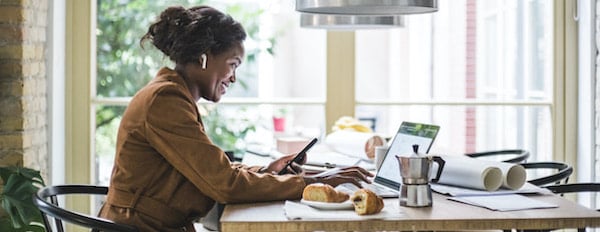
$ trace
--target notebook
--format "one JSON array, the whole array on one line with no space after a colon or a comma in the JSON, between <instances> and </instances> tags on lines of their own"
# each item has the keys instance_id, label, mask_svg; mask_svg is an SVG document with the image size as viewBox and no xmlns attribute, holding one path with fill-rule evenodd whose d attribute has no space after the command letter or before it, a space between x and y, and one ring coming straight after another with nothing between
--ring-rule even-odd
<instances>
[{"instance_id":1,"label":"notebook","mask_svg":"<svg viewBox=\"0 0 600 232\"><path fill-rule=\"evenodd\" d=\"M428 153L440 128L438 125L433 125L411 122L402 122L397 132L392 141L379 169L376 174L371 184L363 184L363 187L370 189L380 196L383 197L398 197L398 193L402 180L399 169L399 164L396 155L403 155L413 153L412 145L417 144L419 145L419 153ZM352 192L358 188L351 184L341 184L342 191Z\"/></svg>"}]
</instances>

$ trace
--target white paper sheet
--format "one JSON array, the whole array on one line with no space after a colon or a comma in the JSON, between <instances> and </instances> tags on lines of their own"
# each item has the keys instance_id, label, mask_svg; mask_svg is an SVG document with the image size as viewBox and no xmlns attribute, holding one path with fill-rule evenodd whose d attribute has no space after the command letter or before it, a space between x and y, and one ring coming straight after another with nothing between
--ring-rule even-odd
<instances>
[{"instance_id":1,"label":"white paper sheet","mask_svg":"<svg viewBox=\"0 0 600 232\"><path fill-rule=\"evenodd\" d=\"M524 168L518 164L492 161L460 156L442 156L445 163L439 183L489 191L495 191L502 187L513 190L521 188L526 181L526 173ZM433 169L435 174L437 170L437 164Z\"/></svg>"},{"instance_id":2,"label":"white paper sheet","mask_svg":"<svg viewBox=\"0 0 600 232\"><path fill-rule=\"evenodd\" d=\"M451 196L488 196L493 195L516 194L516 193L523 194L553 194L549 189L539 187L529 183L525 183L520 189L514 190L507 189L501 188L496 191L490 191L474 189L470 188L466 188L455 186L431 183L432 190L438 193Z\"/></svg>"},{"instance_id":3,"label":"white paper sheet","mask_svg":"<svg viewBox=\"0 0 600 232\"><path fill-rule=\"evenodd\" d=\"M359 132L347 130L339 130L331 133L327 135L325 139L325 143L333 150L340 153L347 155L352 156L363 159L374 159L375 153L375 147L381 146L386 142L383 138L373 133L369 133Z\"/></svg>"},{"instance_id":4,"label":"white paper sheet","mask_svg":"<svg viewBox=\"0 0 600 232\"><path fill-rule=\"evenodd\" d=\"M558 205L538 200L528 197L517 194L507 194L503 195L477 196L472 196L452 197L448 199L485 208L497 211L511 211L518 210L535 209L550 208L554 208L558 207Z\"/></svg>"}]
</instances>

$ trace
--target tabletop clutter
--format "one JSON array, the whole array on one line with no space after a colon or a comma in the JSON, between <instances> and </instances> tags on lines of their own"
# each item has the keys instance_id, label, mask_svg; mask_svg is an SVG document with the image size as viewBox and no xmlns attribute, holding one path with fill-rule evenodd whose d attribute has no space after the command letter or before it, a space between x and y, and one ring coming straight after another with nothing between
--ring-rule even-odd
<instances>
[{"instance_id":1,"label":"tabletop clutter","mask_svg":"<svg viewBox=\"0 0 600 232\"><path fill-rule=\"evenodd\" d=\"M543 194L550 193L540 188L526 183L526 170L519 164L480 159L457 155L431 155L419 151L419 144L414 144L411 149L402 149L405 151L412 150L412 153L400 154L386 154L391 152L384 152L386 159L393 158L395 167L390 171L388 160L388 171L396 173L393 181L397 182L394 190L398 192L397 196L400 207L409 207L424 208L433 206L432 191L448 196L448 199L497 211L503 211L557 207L556 205L544 203L519 194L525 193ZM335 157L341 155L373 163L376 159L376 151L390 146L383 137L376 134L358 121L350 117L341 117L335 124L331 133L326 136L324 145L337 154L333 157L330 153L316 152L308 155L307 164L321 159L334 164L326 168L357 165L355 161L349 162L339 161L337 166ZM318 210L344 210L353 209L357 215L374 215L380 213L384 208L384 202L380 196L367 189L355 189L353 193L344 193L331 186L323 184L310 184L304 190L300 204L307 205ZM298 210L294 202L286 202L286 210ZM299 147L305 144L300 142L297 146ZM376 169L380 166L371 165Z\"/></svg>"}]
</instances>

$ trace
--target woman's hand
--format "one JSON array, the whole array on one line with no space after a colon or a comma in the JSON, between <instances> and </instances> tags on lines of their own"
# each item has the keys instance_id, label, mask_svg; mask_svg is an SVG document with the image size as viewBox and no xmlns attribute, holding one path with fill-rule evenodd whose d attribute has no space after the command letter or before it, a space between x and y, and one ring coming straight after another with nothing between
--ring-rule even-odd
<instances>
[{"instance_id":1,"label":"woman's hand","mask_svg":"<svg viewBox=\"0 0 600 232\"><path fill-rule=\"evenodd\" d=\"M356 166L349 167L329 170L317 175L309 176L304 177L306 185L318 182L328 184L334 187L341 184L346 183L352 183L358 187L362 187L361 182L371 183L369 177L373 177L374 175L368 171L360 167Z\"/></svg>"},{"instance_id":2,"label":"woman's hand","mask_svg":"<svg viewBox=\"0 0 600 232\"><path fill-rule=\"evenodd\" d=\"M300 165L304 164L306 161L306 156L301 160L299 164L293 162L292 161L297 154L295 153L293 154L285 155L274 161L269 164L264 171L265 172L274 174L278 174L289 162L292 162L290 166L287 170L286 174L295 174L302 175L305 173L304 172Z\"/></svg>"}]
</instances>

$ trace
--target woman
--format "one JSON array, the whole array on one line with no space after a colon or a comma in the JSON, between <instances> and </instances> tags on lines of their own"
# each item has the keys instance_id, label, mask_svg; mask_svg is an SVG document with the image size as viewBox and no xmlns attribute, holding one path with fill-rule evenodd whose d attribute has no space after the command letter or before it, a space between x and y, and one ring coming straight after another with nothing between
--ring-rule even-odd
<instances>
[{"instance_id":1,"label":"woman","mask_svg":"<svg viewBox=\"0 0 600 232\"><path fill-rule=\"evenodd\" d=\"M100 216L117 222L136 226L141 231L194 231L192 221L207 214L215 202L230 203L299 199L304 187L310 183L321 182L335 186L347 182L359 185L359 181L367 181L371 174L363 169L354 167L317 178L305 175L297 164L287 170L293 174L276 175L293 158L294 153L274 161L265 167L249 167L239 164L232 164L222 150L213 144L205 132L196 103L201 98L217 103L231 84L236 81L235 69L242 63L244 55L243 42L246 36L243 27L229 16L207 6L188 8L172 7L164 10L142 38L140 43L148 41L176 63L174 69L160 68L155 78L135 95L124 113L118 132L116 155L107 199L100 212Z\"/></svg>"}]
</instances>

